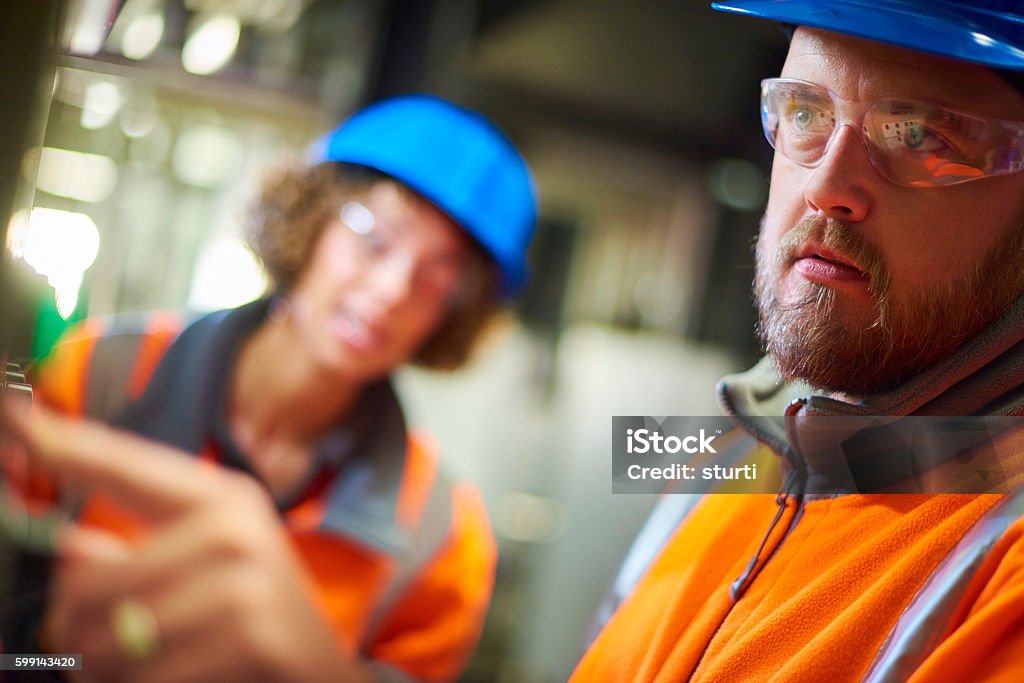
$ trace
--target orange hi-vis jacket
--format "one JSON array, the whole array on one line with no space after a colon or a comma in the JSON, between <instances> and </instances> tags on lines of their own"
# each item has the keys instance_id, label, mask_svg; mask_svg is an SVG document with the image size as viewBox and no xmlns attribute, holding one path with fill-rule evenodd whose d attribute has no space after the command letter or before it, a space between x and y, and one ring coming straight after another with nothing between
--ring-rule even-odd
<instances>
[{"instance_id":1,"label":"orange hi-vis jacket","mask_svg":"<svg viewBox=\"0 0 1024 683\"><path fill-rule=\"evenodd\" d=\"M783 493L681 493L666 495L639 536L613 590L608 619L573 673L572 683L611 681L675 683L682 681L879 682L1024 681L1024 487L1024 441L1019 418L1001 416L1016 428L1002 433L1001 487L988 467L978 468L984 448L963 449L943 463L960 476L941 478L942 487L973 478L996 493L912 493L852 492L831 485L821 453L807 447L820 424L814 417L857 414L877 426L875 415L906 416L903 423L919 429L922 419L956 422L936 415L1023 415L1020 387L1024 381L1024 348L1019 329L1006 333L1003 346L976 351L967 345L955 373L944 367L874 404L841 405L829 398L792 399L810 390L782 384L765 363L745 375L726 378L719 390L724 407L750 435L738 430L716 442L725 460L773 465L786 473ZM899 453L887 448L871 448L877 468L860 471L862 478L886 486L885 477L900 477ZM958 395L952 385L987 367L987 382ZM766 415L784 415L772 429ZM886 419L882 431L900 423ZM998 364L1012 357L1009 368Z\"/></svg>"},{"instance_id":2,"label":"orange hi-vis jacket","mask_svg":"<svg viewBox=\"0 0 1024 683\"><path fill-rule=\"evenodd\" d=\"M496 549L480 496L473 486L449 481L439 467L436 453L429 437L408 434L398 405L387 381L366 389L352 416L319 443L316 461L300 491L277 503L284 523L315 584L320 605L331 620L341 646L370 660L384 680L441 681L457 678L476 645L493 586ZM36 376L36 391L43 401L67 413L97 418L230 467L252 472L227 432L222 412L231 363L240 342L266 315L269 302L263 301L206 316L186 328L177 316L153 315L142 321L89 319L69 332ZM87 504L79 521L132 534L139 530L130 514L98 496Z\"/></svg>"},{"instance_id":3,"label":"orange hi-vis jacket","mask_svg":"<svg viewBox=\"0 0 1024 683\"><path fill-rule=\"evenodd\" d=\"M1024 672L1024 525L1016 519L1024 510L1019 499L1003 510L1014 521L976 542L991 548L987 553L951 552L981 517L1001 502L1002 495L851 495L776 503L776 495L705 495L688 515L589 649L571 681L808 681L908 680L917 683L955 681L1022 681ZM771 555L743 595L734 600L731 589L757 551L781 504L784 517L801 517L785 537L787 525L777 525L761 555ZM954 557L976 570L959 583L941 577L926 584L947 557ZM923 639L887 640L898 622L906 628L923 627ZM941 601L943 590L956 590L956 601ZM888 675L867 676L873 668Z\"/></svg>"}]
</instances>

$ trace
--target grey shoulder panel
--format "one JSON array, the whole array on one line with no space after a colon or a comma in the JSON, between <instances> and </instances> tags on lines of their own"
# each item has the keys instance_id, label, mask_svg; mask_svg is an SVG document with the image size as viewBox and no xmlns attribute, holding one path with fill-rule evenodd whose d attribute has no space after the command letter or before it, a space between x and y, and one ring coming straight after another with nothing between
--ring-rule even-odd
<instances>
[{"instance_id":1,"label":"grey shoulder panel","mask_svg":"<svg viewBox=\"0 0 1024 683\"><path fill-rule=\"evenodd\" d=\"M101 421L108 422L120 413L128 401L126 390L134 369L145 334L145 320L140 315L112 318L106 332L96 341L88 367L85 382L84 410L87 417Z\"/></svg>"},{"instance_id":2,"label":"grey shoulder panel","mask_svg":"<svg viewBox=\"0 0 1024 683\"><path fill-rule=\"evenodd\" d=\"M390 612L423 571L441 552L451 538L453 517L452 495L454 490L451 479L439 468L426 502L419 524L409 534L410 542L405 550L395 556L398 565L394 575L377 602L365 631L364 646L369 645Z\"/></svg>"}]
</instances>

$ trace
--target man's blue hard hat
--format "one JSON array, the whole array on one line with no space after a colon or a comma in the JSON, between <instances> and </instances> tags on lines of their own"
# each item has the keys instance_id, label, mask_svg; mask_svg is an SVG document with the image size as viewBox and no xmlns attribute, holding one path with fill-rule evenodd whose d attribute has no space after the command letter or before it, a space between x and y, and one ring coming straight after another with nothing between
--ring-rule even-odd
<instances>
[{"instance_id":1,"label":"man's blue hard hat","mask_svg":"<svg viewBox=\"0 0 1024 683\"><path fill-rule=\"evenodd\" d=\"M719 10L775 20L779 22L828 30L984 65L999 70L1024 71L1024 0L724 0L712 3L712 7Z\"/></svg>"},{"instance_id":2,"label":"man's blue hard hat","mask_svg":"<svg viewBox=\"0 0 1024 683\"><path fill-rule=\"evenodd\" d=\"M471 235L493 258L502 273L502 294L511 295L520 291L527 279L526 252L536 224L537 204L533 181L526 163L506 135L482 115L434 96L415 94L394 97L377 102L357 112L316 143L312 152L313 162L344 162L373 168L405 184L442 210Z\"/></svg>"}]
</instances>

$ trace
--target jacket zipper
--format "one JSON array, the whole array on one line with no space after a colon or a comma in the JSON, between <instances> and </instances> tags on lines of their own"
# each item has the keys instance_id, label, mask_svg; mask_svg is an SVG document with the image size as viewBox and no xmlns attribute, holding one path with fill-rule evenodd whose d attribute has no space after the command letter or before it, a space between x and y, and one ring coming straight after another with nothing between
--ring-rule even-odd
<instances>
[{"instance_id":1,"label":"jacket zipper","mask_svg":"<svg viewBox=\"0 0 1024 683\"><path fill-rule=\"evenodd\" d=\"M733 606L737 603L763 568L783 545L802 516L804 503L804 490L806 482L806 470L797 454L791 426L792 420L806 403L806 398L793 400L785 410L787 438L786 452L792 468L782 491L775 497L778 508L755 554L744 571L730 586L730 596ZM784 515L789 498L794 498L797 504L793 514L786 520L786 528L782 536L762 561L762 556L774 530ZM731 607L719 622L714 633L706 644L689 678L696 674L710 645L731 612Z\"/></svg>"},{"instance_id":2,"label":"jacket zipper","mask_svg":"<svg viewBox=\"0 0 1024 683\"><path fill-rule=\"evenodd\" d=\"M792 401L785 410L787 439L786 453L793 469L784 486L784 490L777 495L776 502L779 508L763 537L758 549L745 570L730 587L730 595L734 603L740 599L760 571L783 544L802 515L804 500L804 489L806 482L806 471L796 451L794 433L792 429L792 420L807 401L803 398ZM789 518L783 535L762 562L762 555L775 529L783 515L790 497L795 498L797 504L793 514Z\"/></svg>"}]
</instances>

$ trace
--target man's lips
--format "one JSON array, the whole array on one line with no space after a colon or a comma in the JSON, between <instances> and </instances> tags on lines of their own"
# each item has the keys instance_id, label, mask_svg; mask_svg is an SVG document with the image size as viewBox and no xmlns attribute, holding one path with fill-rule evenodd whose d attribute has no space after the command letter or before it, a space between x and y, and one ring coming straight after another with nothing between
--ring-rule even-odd
<instances>
[{"instance_id":1,"label":"man's lips","mask_svg":"<svg viewBox=\"0 0 1024 683\"><path fill-rule=\"evenodd\" d=\"M826 284L830 282L853 281L867 280L867 276L852 260L834 251L819 245L808 244L802 249L796 259L795 268L806 278Z\"/></svg>"}]
</instances>

